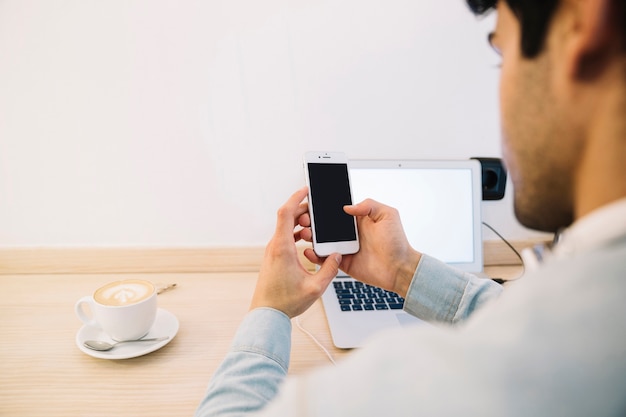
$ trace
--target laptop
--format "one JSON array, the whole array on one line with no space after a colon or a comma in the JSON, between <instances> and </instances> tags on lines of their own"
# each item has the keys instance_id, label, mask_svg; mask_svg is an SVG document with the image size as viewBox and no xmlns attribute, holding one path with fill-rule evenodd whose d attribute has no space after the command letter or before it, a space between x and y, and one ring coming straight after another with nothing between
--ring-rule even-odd
<instances>
[{"instance_id":1,"label":"laptop","mask_svg":"<svg viewBox=\"0 0 626 417\"><path fill-rule=\"evenodd\" d=\"M398 209L405 232L412 247L421 252L435 257L459 269L477 274L483 271L483 262L481 224L482 172L480 162L475 160L350 160L349 165L353 199L355 203L370 198ZM362 346L371 335L382 330L400 326L425 325L425 323L402 310L404 300L396 294L358 282L341 271L323 294L322 299L334 346L341 348L354 348Z\"/></svg>"}]
</instances>

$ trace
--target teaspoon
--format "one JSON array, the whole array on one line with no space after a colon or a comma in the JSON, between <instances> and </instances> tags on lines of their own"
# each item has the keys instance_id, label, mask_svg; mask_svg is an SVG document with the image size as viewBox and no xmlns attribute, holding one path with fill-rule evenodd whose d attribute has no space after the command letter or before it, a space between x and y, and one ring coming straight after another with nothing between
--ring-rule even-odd
<instances>
[{"instance_id":1,"label":"teaspoon","mask_svg":"<svg viewBox=\"0 0 626 417\"><path fill-rule=\"evenodd\" d=\"M169 339L169 336L163 336L165 337L141 339L124 341L112 343L102 341L94 340L90 340L84 341L83 345L88 348L93 350L100 351L107 351L112 349L116 346L120 344L128 343L141 342L154 342L163 341Z\"/></svg>"}]
</instances>

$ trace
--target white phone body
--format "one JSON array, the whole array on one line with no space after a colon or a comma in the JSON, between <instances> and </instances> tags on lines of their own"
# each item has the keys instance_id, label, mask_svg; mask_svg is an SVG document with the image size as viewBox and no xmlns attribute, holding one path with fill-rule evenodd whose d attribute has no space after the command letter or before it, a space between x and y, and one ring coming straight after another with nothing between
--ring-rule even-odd
<instances>
[{"instance_id":1,"label":"white phone body","mask_svg":"<svg viewBox=\"0 0 626 417\"><path fill-rule=\"evenodd\" d=\"M345 213L342 206L352 204L352 195L351 191L347 156L340 152L306 152L304 156L304 166L306 182L309 190L308 202L313 240L313 249L318 256L325 257L333 253L350 254L358 252L359 244L356 218Z\"/></svg>"}]
</instances>

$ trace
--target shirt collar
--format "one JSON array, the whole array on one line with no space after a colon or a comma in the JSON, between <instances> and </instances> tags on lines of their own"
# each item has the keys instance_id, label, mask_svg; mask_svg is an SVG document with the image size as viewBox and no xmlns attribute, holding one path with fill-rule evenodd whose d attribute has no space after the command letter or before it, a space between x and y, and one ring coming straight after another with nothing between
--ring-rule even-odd
<instances>
[{"instance_id":1,"label":"shirt collar","mask_svg":"<svg viewBox=\"0 0 626 417\"><path fill-rule=\"evenodd\" d=\"M601 246L622 236L626 235L626 198L623 198L595 210L574 222L571 226L563 231L559 237L558 243L553 249L554 256L566 256L586 251Z\"/></svg>"},{"instance_id":2,"label":"shirt collar","mask_svg":"<svg viewBox=\"0 0 626 417\"><path fill-rule=\"evenodd\" d=\"M558 234L555 239L556 243L551 250L542 245L524 249L521 254L525 270L534 270L543 262L551 258L558 258L570 256L599 247L618 238L626 235L626 198L622 198L595 210L574 222L571 226Z\"/></svg>"}]
</instances>

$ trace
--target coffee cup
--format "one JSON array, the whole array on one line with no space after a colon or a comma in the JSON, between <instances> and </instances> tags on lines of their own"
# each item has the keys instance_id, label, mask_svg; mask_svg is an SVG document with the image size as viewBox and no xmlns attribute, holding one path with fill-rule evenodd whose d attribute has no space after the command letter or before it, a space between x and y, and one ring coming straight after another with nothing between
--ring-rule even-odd
<instances>
[{"instance_id":1,"label":"coffee cup","mask_svg":"<svg viewBox=\"0 0 626 417\"><path fill-rule=\"evenodd\" d=\"M157 294L155 286L149 281L137 279L129 279L109 283L99 288L91 295L82 297L75 305L75 311L80 320L86 325L100 328L114 340L121 341L140 339L148 333L155 321L157 310Z\"/></svg>"}]
</instances>

